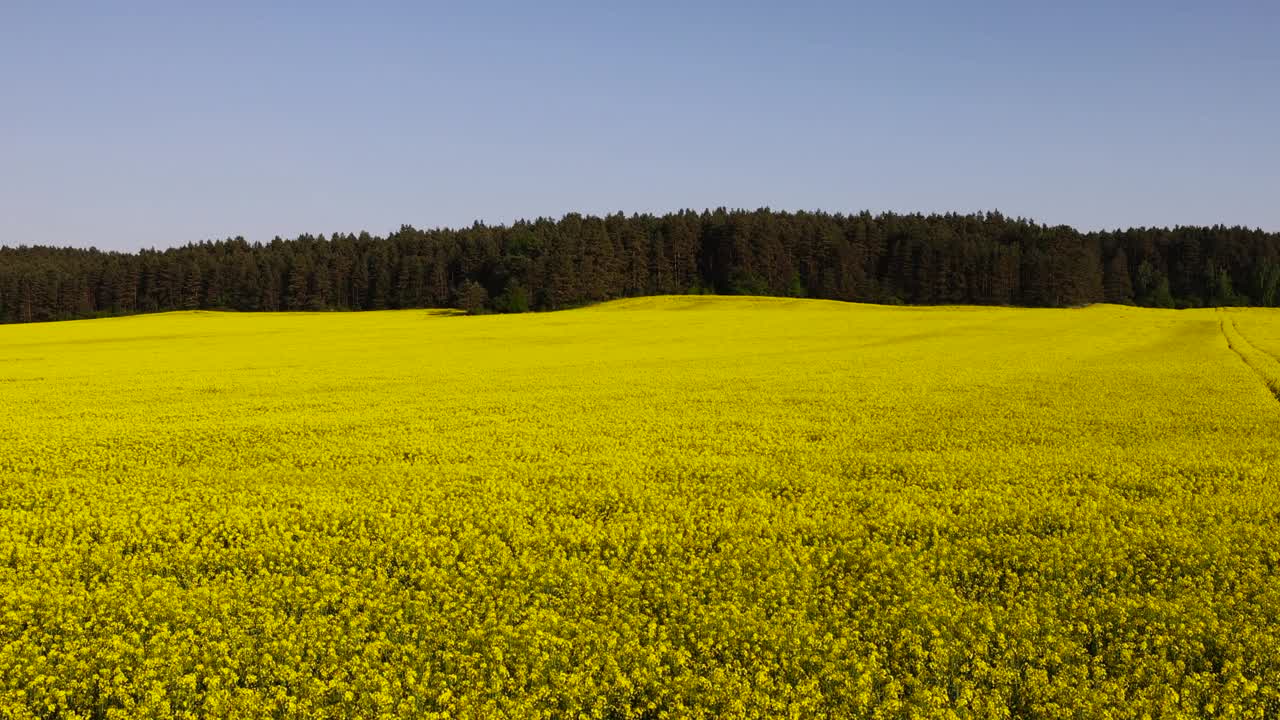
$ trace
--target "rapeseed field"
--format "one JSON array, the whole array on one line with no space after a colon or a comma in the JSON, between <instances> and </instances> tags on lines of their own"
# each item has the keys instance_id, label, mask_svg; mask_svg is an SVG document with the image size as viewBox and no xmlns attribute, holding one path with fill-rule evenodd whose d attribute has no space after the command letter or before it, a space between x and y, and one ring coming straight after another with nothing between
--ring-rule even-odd
<instances>
[{"instance_id":1,"label":"rapeseed field","mask_svg":"<svg viewBox=\"0 0 1280 720\"><path fill-rule=\"evenodd\" d=\"M188 313L0 327L0 717L15 718L1075 718L1280 717L1280 312L1272 310L1167 311L1108 306L1069 310L884 307L801 300L674 297L624 301L560 313L465 317L423 311L293 314Z\"/></svg>"}]
</instances>

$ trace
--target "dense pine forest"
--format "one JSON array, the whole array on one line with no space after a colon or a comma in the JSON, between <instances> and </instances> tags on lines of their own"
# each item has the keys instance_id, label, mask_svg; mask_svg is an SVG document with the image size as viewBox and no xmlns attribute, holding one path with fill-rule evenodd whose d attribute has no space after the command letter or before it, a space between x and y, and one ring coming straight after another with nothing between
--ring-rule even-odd
<instances>
[{"instance_id":1,"label":"dense pine forest","mask_svg":"<svg viewBox=\"0 0 1280 720\"><path fill-rule=\"evenodd\" d=\"M614 298L656 294L710 293L791 296L885 303L1068 306L1105 302L1164 307L1280 304L1280 234L1227 226L1136 229L1083 233L1066 226L1047 226L997 213L921 215L721 210L599 217L574 214L498 226L421 230L406 226L387 236L339 234L251 243L239 238L133 253L46 247L0 247L0 322L31 322L186 309L221 309L245 311L346 310L455 307L474 313L561 309Z\"/></svg>"}]
</instances>

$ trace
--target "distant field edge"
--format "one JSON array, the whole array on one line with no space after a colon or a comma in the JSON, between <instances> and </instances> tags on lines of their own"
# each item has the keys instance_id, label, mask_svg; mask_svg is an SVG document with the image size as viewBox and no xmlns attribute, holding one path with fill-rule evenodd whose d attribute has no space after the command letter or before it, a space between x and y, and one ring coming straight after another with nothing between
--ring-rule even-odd
<instances>
[{"instance_id":1,"label":"distant field edge","mask_svg":"<svg viewBox=\"0 0 1280 720\"><path fill-rule=\"evenodd\" d=\"M1227 308L1158 308L1107 303L1095 303L1063 307L1047 306L960 304L888 304L830 299L760 295L693 294L689 295L654 295L620 298L548 310L533 310L517 313L491 312L472 312L452 307L422 307L363 309L269 310L240 310L224 308L169 310L104 315L97 317L2 323L10 326L100 322L142 317L165 317L230 315L243 316L346 316L412 312L438 317L462 317L555 314L584 311L691 310L730 305L763 309L779 309L799 307L812 308L823 306L834 308L866 307L884 310L923 311L982 311L986 310L1075 311L1102 308L1115 308L1147 313L1221 310Z\"/></svg>"}]
</instances>

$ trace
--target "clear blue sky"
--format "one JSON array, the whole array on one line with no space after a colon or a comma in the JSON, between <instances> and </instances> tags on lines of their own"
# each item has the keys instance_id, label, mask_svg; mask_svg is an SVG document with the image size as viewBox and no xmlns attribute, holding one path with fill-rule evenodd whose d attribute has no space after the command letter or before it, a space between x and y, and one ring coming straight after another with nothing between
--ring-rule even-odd
<instances>
[{"instance_id":1,"label":"clear blue sky","mask_svg":"<svg viewBox=\"0 0 1280 720\"><path fill-rule=\"evenodd\" d=\"M0 244L60 244L132 249L241 235L253 240L320 232L497 222L566 212L651 211L719 206L785 209L967 211L990 209L1088 229L1120 226L1227 223L1280 229L1280 1L1260 0L902 2L512 3L274 3L74 2L6 0L0 4Z\"/></svg>"}]
</instances>

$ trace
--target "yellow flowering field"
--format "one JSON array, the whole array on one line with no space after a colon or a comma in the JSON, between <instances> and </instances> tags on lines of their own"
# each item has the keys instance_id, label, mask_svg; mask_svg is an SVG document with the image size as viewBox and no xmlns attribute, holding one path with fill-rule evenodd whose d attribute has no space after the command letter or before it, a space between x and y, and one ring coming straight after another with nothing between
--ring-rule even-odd
<instances>
[{"instance_id":1,"label":"yellow flowering field","mask_svg":"<svg viewBox=\"0 0 1280 720\"><path fill-rule=\"evenodd\" d=\"M678 297L623 301L559 313L466 317L423 311L293 314L186 313L0 327L0 718L816 718L1274 718L1280 715L1280 311L1266 310L895 308L805 300Z\"/></svg>"}]
</instances>

